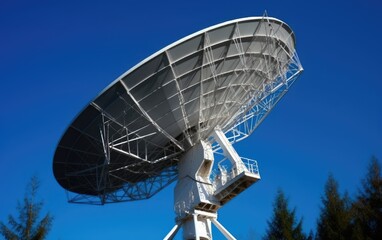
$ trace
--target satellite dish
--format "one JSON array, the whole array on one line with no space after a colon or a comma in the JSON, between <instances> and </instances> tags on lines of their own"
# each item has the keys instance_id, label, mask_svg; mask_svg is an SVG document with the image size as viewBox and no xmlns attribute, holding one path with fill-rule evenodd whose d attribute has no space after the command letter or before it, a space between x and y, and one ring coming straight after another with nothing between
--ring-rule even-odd
<instances>
[{"instance_id":1,"label":"satellite dish","mask_svg":"<svg viewBox=\"0 0 382 240\"><path fill-rule=\"evenodd\" d=\"M296 53L294 33L288 25L275 18L265 16L243 18L221 23L194 33L166 47L147 58L120 76L91 101L69 126L58 144L53 161L53 172L58 183L69 192L69 202L76 203L102 204L147 199L176 180L174 208L177 216L176 225L164 239L172 239L179 228L183 227L183 239L212 239L211 222L229 239L235 239L217 220L217 210L260 178L257 162L239 156L232 145L250 135L264 119L303 70Z\"/></svg>"}]
</instances>

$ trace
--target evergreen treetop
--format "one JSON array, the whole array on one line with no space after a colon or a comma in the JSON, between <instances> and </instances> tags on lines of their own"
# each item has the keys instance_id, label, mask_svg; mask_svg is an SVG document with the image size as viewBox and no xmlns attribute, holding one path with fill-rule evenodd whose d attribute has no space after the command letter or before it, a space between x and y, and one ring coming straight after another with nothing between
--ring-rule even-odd
<instances>
[{"instance_id":1,"label":"evergreen treetop","mask_svg":"<svg viewBox=\"0 0 382 240\"><path fill-rule=\"evenodd\" d=\"M356 200L353 204L353 208L355 213L354 222L354 227L357 231L356 235L356 239L382 239L382 184L381 167L376 157L372 157L368 168L366 176L362 182L362 187L358 192Z\"/></svg>"},{"instance_id":2,"label":"evergreen treetop","mask_svg":"<svg viewBox=\"0 0 382 240\"><path fill-rule=\"evenodd\" d=\"M266 235L263 239L266 240L302 240L307 239L305 235L302 231L302 219L299 221L296 220L295 209L291 210L289 209L288 202L282 190L278 190L275 201L273 205L273 215L270 221L268 221L268 229Z\"/></svg>"},{"instance_id":3,"label":"evergreen treetop","mask_svg":"<svg viewBox=\"0 0 382 240\"><path fill-rule=\"evenodd\" d=\"M17 209L19 214L17 220L11 215L8 216L8 223L9 227L1 221L0 224L0 234L2 234L6 240L40 240L45 239L52 225L53 218L48 212L39 222L38 219L44 202L36 201L36 197L37 191L40 185L37 177L33 177L28 185L27 191L24 197L22 204L18 203Z\"/></svg>"},{"instance_id":4,"label":"evergreen treetop","mask_svg":"<svg viewBox=\"0 0 382 240\"><path fill-rule=\"evenodd\" d=\"M332 174L330 174L325 185L324 190L324 196L322 196L322 205L320 209L320 213L319 218L317 222L317 230L316 239L330 239L343 240L350 239L351 235L350 230L351 232L351 202L346 192L343 198L338 191L338 183L334 178Z\"/></svg>"}]
</instances>

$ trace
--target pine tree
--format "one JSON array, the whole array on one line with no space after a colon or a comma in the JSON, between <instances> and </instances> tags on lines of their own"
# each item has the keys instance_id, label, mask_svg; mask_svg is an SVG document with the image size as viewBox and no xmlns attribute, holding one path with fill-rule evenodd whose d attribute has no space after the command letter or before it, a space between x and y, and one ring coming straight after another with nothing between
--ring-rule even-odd
<instances>
[{"instance_id":1,"label":"pine tree","mask_svg":"<svg viewBox=\"0 0 382 240\"><path fill-rule=\"evenodd\" d=\"M266 240L302 240L306 239L306 237L302 230L302 219L297 222L295 218L295 209L291 211L288 205L288 201L285 196L282 190L278 190L275 201L273 206L274 210L273 215L271 221L268 221L268 228L266 235L263 239Z\"/></svg>"},{"instance_id":2,"label":"pine tree","mask_svg":"<svg viewBox=\"0 0 382 240\"><path fill-rule=\"evenodd\" d=\"M315 239L314 235L312 230L310 230L309 234L306 239L307 240L311 240Z\"/></svg>"},{"instance_id":3,"label":"pine tree","mask_svg":"<svg viewBox=\"0 0 382 240\"><path fill-rule=\"evenodd\" d=\"M38 217L42 208L43 204L42 202L36 202L36 194L40 184L37 177L32 177L28 185L27 192L24 197L23 204L18 203L17 209L19 213L18 221L11 215L8 216L8 220L9 228L2 222L0 222L0 233L8 240L40 240L45 239L51 227L53 221L53 217L49 213L44 216L39 222Z\"/></svg>"},{"instance_id":4,"label":"pine tree","mask_svg":"<svg viewBox=\"0 0 382 240\"><path fill-rule=\"evenodd\" d=\"M355 213L354 228L355 232L353 236L354 239L382 239L382 186L381 167L379 162L377 158L373 157L370 162L368 169L367 174L365 178L362 182L362 188L360 189L355 202L354 202L353 206Z\"/></svg>"},{"instance_id":5,"label":"pine tree","mask_svg":"<svg viewBox=\"0 0 382 240\"><path fill-rule=\"evenodd\" d=\"M322 205L320 209L320 215L317 224L317 230L316 239L321 240L331 240L329 239L338 240L345 240L351 238L351 202L347 194L343 197L339 194L338 188L338 184L334 177L330 174L325 185L324 194L322 197Z\"/></svg>"}]
</instances>

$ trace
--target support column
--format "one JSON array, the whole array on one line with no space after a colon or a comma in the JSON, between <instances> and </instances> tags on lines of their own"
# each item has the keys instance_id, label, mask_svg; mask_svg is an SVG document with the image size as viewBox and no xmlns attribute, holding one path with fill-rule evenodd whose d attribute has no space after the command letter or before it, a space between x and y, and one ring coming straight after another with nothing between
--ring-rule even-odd
<instances>
[{"instance_id":1,"label":"support column","mask_svg":"<svg viewBox=\"0 0 382 240\"><path fill-rule=\"evenodd\" d=\"M173 239L180 228L181 226L181 224L176 224L166 236L165 236L163 240L171 240Z\"/></svg>"},{"instance_id":2,"label":"support column","mask_svg":"<svg viewBox=\"0 0 382 240\"><path fill-rule=\"evenodd\" d=\"M177 225L166 235L165 240L173 239L181 225L183 229L183 240L212 240L211 221L228 240L236 240L217 220L217 211L221 206L221 202L215 195L216 190L210 179L214 158L211 145L207 142L202 141L186 153L179 161L178 165L179 177L174 193L174 209L177 215L176 219ZM238 154L233 150L236 155ZM237 156L240 161L242 160Z\"/></svg>"},{"instance_id":3,"label":"support column","mask_svg":"<svg viewBox=\"0 0 382 240\"><path fill-rule=\"evenodd\" d=\"M219 230L228 240L236 240L236 238L226 229L218 222L216 218L212 218L214 219L211 219L211 221Z\"/></svg>"},{"instance_id":4,"label":"support column","mask_svg":"<svg viewBox=\"0 0 382 240\"><path fill-rule=\"evenodd\" d=\"M235 169L239 172L246 170L246 168L242 161L240 157L227 138L220 128L215 128L213 134L214 138L218 143L222 149L225 156L230 160L233 167L233 169Z\"/></svg>"},{"instance_id":5,"label":"support column","mask_svg":"<svg viewBox=\"0 0 382 240\"><path fill-rule=\"evenodd\" d=\"M213 223L222 234L229 240L236 240L236 238L225 228L217 221L217 213L212 213L198 210L194 210L192 214L181 224L177 224L163 240L170 240L174 238L176 233L181 225L183 229L183 240L212 240L212 232L211 223Z\"/></svg>"}]
</instances>

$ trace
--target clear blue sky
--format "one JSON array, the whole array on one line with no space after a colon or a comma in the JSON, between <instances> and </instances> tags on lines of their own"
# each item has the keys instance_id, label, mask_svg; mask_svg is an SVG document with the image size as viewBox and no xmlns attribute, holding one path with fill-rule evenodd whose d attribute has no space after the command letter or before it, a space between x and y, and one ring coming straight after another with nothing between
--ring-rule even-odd
<instances>
[{"instance_id":1,"label":"clear blue sky","mask_svg":"<svg viewBox=\"0 0 382 240\"><path fill-rule=\"evenodd\" d=\"M269 15L280 19L289 24L296 33L298 53L305 71L289 92L252 136L236 146L240 155L258 160L262 179L219 211L219 221L239 239L245 239L251 233L258 237L263 235L272 212L272 203L278 188L282 188L289 197L291 207L296 207L298 217L303 216L305 232L315 228L323 187L330 171L340 183L341 191L347 190L354 196L366 171L367 164L372 154L382 160L382 79L381 75L382 37L381 21L382 5L381 0L279 1L272 0L230 1L88 1L34 1L2 0L0 4L0 164L0 220L4 221L9 213L16 214L16 201L22 199L28 179L35 174L40 177L42 184L40 195L45 201L44 210L50 210L56 218L49 239L71 240L84 239L162 239L174 225L173 200L173 184L149 200L100 206L67 204L65 191L56 183L52 171L52 160L56 145L68 125L81 109L115 78L146 57L178 39L201 29L224 21L242 17L262 15L265 9ZM221 239L221 235L215 234L216 239Z\"/></svg>"}]
</instances>

